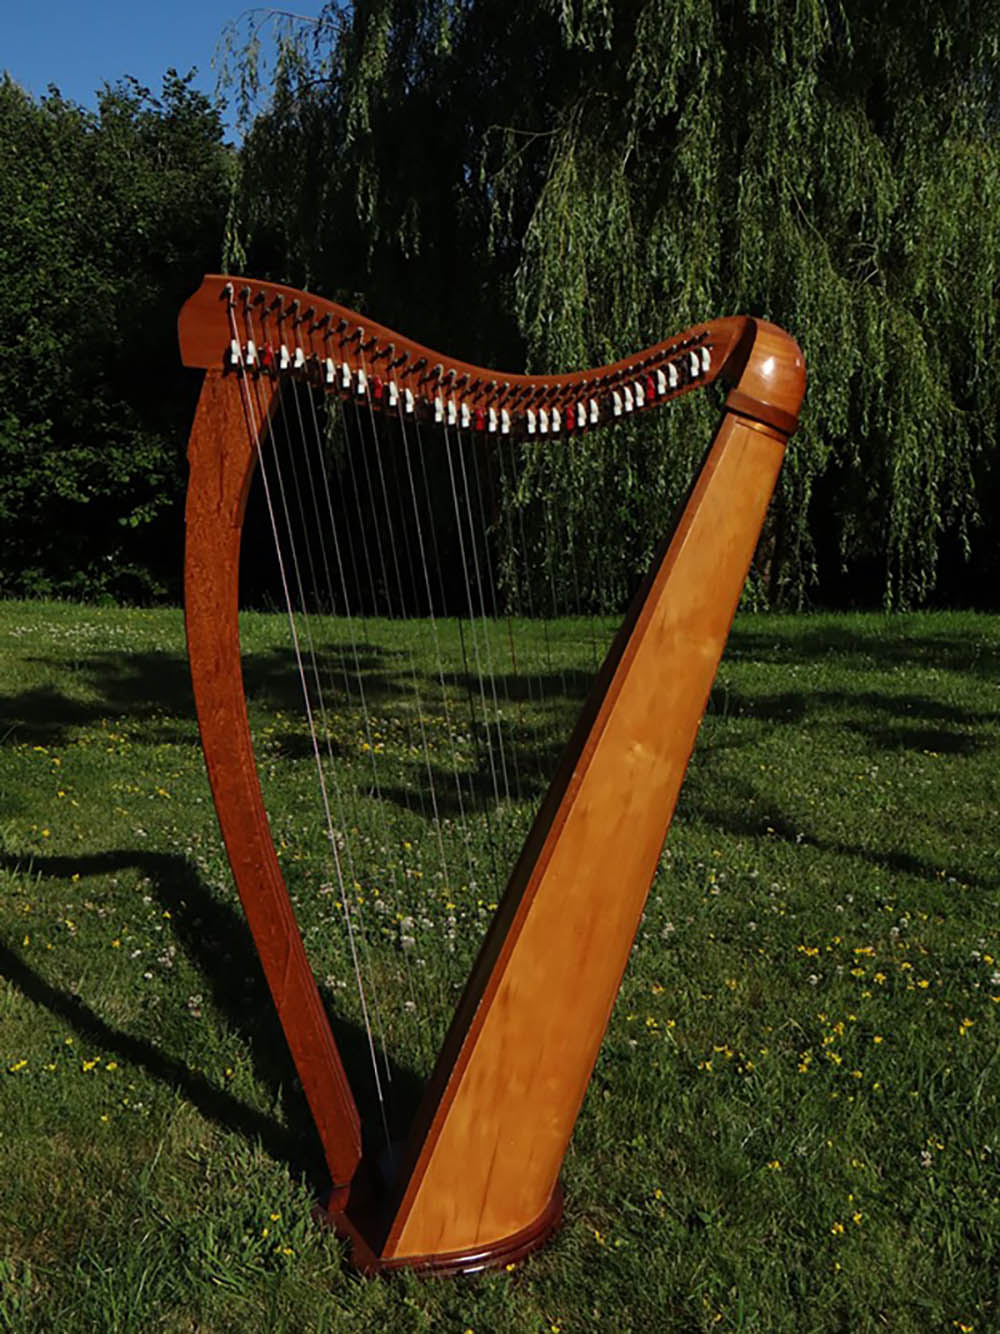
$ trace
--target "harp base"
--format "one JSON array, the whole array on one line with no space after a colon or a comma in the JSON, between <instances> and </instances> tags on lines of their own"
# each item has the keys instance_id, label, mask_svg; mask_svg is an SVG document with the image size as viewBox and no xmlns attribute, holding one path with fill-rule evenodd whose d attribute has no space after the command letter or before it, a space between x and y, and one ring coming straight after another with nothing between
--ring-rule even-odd
<instances>
[{"instance_id":1,"label":"harp base","mask_svg":"<svg viewBox=\"0 0 1000 1334\"><path fill-rule=\"evenodd\" d=\"M337 1235L350 1242L352 1264L366 1275L381 1275L403 1269L413 1269L425 1275L446 1277L462 1274L474 1274L490 1269L497 1269L518 1263L544 1244L561 1223L564 1194L561 1183L557 1183L548 1204L539 1217L526 1227L494 1242L465 1250L434 1254L386 1258L378 1254L353 1220L346 1213L330 1212L322 1203L315 1209L315 1218L333 1228Z\"/></svg>"}]
</instances>

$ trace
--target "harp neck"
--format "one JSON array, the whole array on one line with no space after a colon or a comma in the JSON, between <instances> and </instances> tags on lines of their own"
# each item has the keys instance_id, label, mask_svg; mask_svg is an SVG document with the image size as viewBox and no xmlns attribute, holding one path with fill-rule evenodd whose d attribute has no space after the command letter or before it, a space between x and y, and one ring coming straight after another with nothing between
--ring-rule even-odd
<instances>
[{"instance_id":1,"label":"harp neck","mask_svg":"<svg viewBox=\"0 0 1000 1334\"><path fill-rule=\"evenodd\" d=\"M773 324L743 316L723 318L693 327L611 364L565 374L538 376L492 370L442 354L338 304L286 286L236 277L209 276L185 305L178 320L181 354L185 365L206 370L244 370L273 379L294 378L348 398L363 399L378 408L486 434L543 437L582 433L646 411L719 380L729 387L728 408L742 416L775 427L787 437L795 430L805 382L804 360L794 340Z\"/></svg>"}]
</instances>

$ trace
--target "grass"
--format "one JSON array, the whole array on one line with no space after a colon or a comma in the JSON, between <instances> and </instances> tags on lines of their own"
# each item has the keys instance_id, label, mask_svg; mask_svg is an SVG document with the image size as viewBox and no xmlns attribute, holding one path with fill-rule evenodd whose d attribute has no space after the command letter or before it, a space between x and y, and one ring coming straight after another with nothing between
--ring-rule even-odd
<instances>
[{"instance_id":1,"label":"grass","mask_svg":"<svg viewBox=\"0 0 1000 1334\"><path fill-rule=\"evenodd\" d=\"M318 1149L270 1010L220 845L196 736L178 612L0 603L0 1059L0 1327L20 1331L617 1331L990 1331L1000 1328L1000 1214L997 1025L1000 1016L998 619L972 616L741 618L729 645L634 954L566 1164L567 1221L551 1245L518 1270L468 1281L358 1280L344 1263L339 1243L308 1220ZM383 979L385 1039L403 1104L422 1073L496 893L488 869L487 813L499 841L514 842L531 802L490 805L484 765L470 732L458 746L474 831L465 842L449 822L445 863L410 793L418 758L406 706L394 702L410 649L406 630L377 622L368 641L374 736L343 699L332 721L353 836L354 902L366 912L375 972ZM265 785L309 951L350 1062L359 1066L359 1017L318 834L300 799L310 763L285 677L280 618L247 618L248 684ZM530 632L540 689L504 705L509 747L532 799L539 788L529 756L552 748L594 653L579 624L561 621ZM381 748L389 762L388 819L370 802L365 745ZM434 701L456 707L465 683L451 669ZM455 729L442 724L435 742L447 751ZM336 632L317 651L339 653Z\"/></svg>"}]
</instances>

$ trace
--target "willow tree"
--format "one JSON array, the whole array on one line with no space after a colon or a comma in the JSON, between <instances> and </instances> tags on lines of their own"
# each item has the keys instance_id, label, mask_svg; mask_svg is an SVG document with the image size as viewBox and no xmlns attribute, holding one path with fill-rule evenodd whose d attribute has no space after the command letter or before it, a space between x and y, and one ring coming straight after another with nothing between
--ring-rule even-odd
<instances>
[{"instance_id":1,"label":"willow tree","mask_svg":"<svg viewBox=\"0 0 1000 1334\"><path fill-rule=\"evenodd\" d=\"M779 322L799 336L811 371L805 419L791 449L758 575L761 598L794 603L853 574L857 600L880 596L889 605L919 600L933 587L942 537L967 545L979 521L983 488L995 487L1000 166L998 145L1000 2L914 0L906 9L880 0L340 0L311 23L287 21L271 72L262 75L252 39L238 65L243 95L266 94L265 108L247 134L237 228L259 268L340 294L383 320L472 359L545 372L606 361L711 315L747 311ZM601 599L613 602L655 537L691 470L687 442L705 440L705 406L670 412L666 445L647 430L538 460L521 480L518 504L541 488L560 493L560 513L602 556Z\"/></svg>"}]
</instances>

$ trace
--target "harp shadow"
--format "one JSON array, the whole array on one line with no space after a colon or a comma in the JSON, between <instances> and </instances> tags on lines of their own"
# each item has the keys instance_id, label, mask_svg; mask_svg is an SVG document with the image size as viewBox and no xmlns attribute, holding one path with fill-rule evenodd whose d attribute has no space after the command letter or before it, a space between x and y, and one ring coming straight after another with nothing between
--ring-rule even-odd
<instances>
[{"instance_id":1,"label":"harp shadow","mask_svg":"<svg viewBox=\"0 0 1000 1334\"><path fill-rule=\"evenodd\" d=\"M125 849L78 857L32 857L30 861L0 853L0 869L65 880L77 873L82 879L134 869L148 880L152 894L170 915L171 930L178 945L198 973L205 992L223 1020L250 1053L254 1078L281 1109L280 1119L247 1104L188 1063L196 1059L195 1051L171 1054L147 1038L129 1032L101 1018L99 996L89 1000L50 983L11 946L0 941L0 974L32 1001L70 1026L78 1035L146 1071L151 1077L184 1095L207 1120L242 1137L257 1139L271 1156L286 1163L292 1171L319 1183L327 1178L325 1164L310 1112L300 1089L245 921L236 908L218 901L185 858L174 854ZM371 1085L368 1044L364 1030L335 1015L327 992L321 987L322 998L361 1108L369 1113L364 1091ZM423 1084L407 1067L390 1062L395 1114L401 1118L413 1113Z\"/></svg>"}]
</instances>

